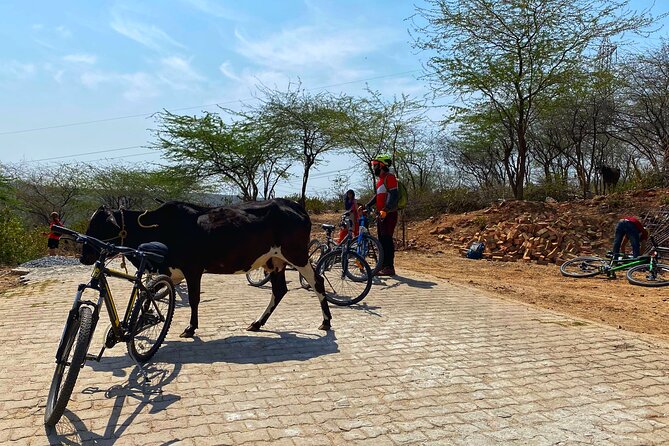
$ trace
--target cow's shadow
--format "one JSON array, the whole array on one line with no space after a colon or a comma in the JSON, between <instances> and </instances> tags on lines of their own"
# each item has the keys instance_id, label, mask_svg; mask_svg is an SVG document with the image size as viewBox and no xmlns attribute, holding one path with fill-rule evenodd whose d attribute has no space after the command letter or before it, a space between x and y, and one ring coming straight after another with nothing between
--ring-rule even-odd
<instances>
[{"instance_id":1,"label":"cow's shadow","mask_svg":"<svg viewBox=\"0 0 669 446\"><path fill-rule=\"evenodd\" d=\"M219 362L242 364L257 364L290 361L303 361L322 356L339 352L334 331L328 331L324 336L288 331L274 331L264 330L260 333L272 333L279 336L240 335L205 341L196 336L190 341L168 341L159 351L161 361L172 362L183 364L193 363L200 364L209 364Z\"/></svg>"}]
</instances>

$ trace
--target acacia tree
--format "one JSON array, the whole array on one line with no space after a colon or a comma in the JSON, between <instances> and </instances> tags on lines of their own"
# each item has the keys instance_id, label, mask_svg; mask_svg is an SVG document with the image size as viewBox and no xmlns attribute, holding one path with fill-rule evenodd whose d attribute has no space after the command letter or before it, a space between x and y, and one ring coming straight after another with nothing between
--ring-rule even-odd
<instances>
[{"instance_id":1,"label":"acacia tree","mask_svg":"<svg viewBox=\"0 0 669 446\"><path fill-rule=\"evenodd\" d=\"M647 11L640 13L626 9L630 0L512 0L502 2L487 0L427 0L428 8L418 8L413 20L414 47L431 53L425 67L426 77L432 81L432 87L435 95L456 94L462 102L465 112L483 101L490 104L512 140L513 156L506 156L508 179L516 198L523 198L528 162L528 131L534 120L537 103L545 97L554 97L556 87L570 78L571 73L581 65L584 56L592 44L602 39L619 35L624 32L642 30L654 21Z\"/></svg>"},{"instance_id":2,"label":"acacia tree","mask_svg":"<svg viewBox=\"0 0 669 446\"><path fill-rule=\"evenodd\" d=\"M301 193L299 201L304 206L306 198L306 191L311 169L323 161L326 153L339 149L342 132L342 124L345 116L343 112L343 105L347 100L346 96L338 96L325 92L310 94L298 84L289 86L286 92L259 87L259 95L260 105L252 108L251 112L265 127L273 129L277 134L278 139L289 155L300 162L303 167Z\"/></svg>"},{"instance_id":3,"label":"acacia tree","mask_svg":"<svg viewBox=\"0 0 669 446\"><path fill-rule=\"evenodd\" d=\"M57 211L63 219L80 210L82 194L86 184L86 170L84 166L75 164L63 164L61 165L36 165L8 166L7 170L13 186L15 200L13 206L29 220L36 224L48 224L50 212Z\"/></svg>"},{"instance_id":4,"label":"acacia tree","mask_svg":"<svg viewBox=\"0 0 669 446\"><path fill-rule=\"evenodd\" d=\"M274 194L274 188L280 178L285 178L291 162L289 152L278 142L276 127L259 125L247 116L236 114L238 120L227 124L219 114L204 111L203 116L181 116L166 111L159 114L160 124L155 132L157 140L153 147L163 151L167 159L171 160L183 172L200 180L210 182L220 180L235 189L244 201L256 201L262 191L263 198L268 198ZM258 181L259 177L262 183L259 188Z\"/></svg>"},{"instance_id":5,"label":"acacia tree","mask_svg":"<svg viewBox=\"0 0 669 446\"><path fill-rule=\"evenodd\" d=\"M204 189L196 178L177 168L172 167L151 170L130 166L114 165L108 166L88 165L87 195L95 199L96 204L103 204L113 208L140 209L153 208L158 200L168 201L166 200L187 199L192 192L198 192Z\"/></svg>"},{"instance_id":6,"label":"acacia tree","mask_svg":"<svg viewBox=\"0 0 669 446\"><path fill-rule=\"evenodd\" d=\"M369 161L381 153L389 153L398 164L408 143L413 144L415 140L415 130L422 120L422 103L405 95L387 100L378 91L368 90L366 96L358 98L349 97L346 106L345 126L342 134L341 141L350 155L360 160L363 165L367 166L372 183L374 178Z\"/></svg>"}]
</instances>

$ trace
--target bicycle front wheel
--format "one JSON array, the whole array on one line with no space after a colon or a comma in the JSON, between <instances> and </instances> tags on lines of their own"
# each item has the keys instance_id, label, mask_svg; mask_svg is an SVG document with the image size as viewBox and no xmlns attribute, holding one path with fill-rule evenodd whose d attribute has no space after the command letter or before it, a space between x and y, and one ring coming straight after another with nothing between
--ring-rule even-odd
<instances>
[{"instance_id":1,"label":"bicycle front wheel","mask_svg":"<svg viewBox=\"0 0 669 446\"><path fill-rule=\"evenodd\" d=\"M264 268L260 267L250 271L246 273L246 278L250 285L258 287L262 286L270 280L270 274L266 272Z\"/></svg>"},{"instance_id":2,"label":"bicycle front wheel","mask_svg":"<svg viewBox=\"0 0 669 446\"><path fill-rule=\"evenodd\" d=\"M343 251L337 250L324 255L320 260L316 268L317 273L323 277L325 289L325 296L328 302L341 306L348 306L360 302L368 293L372 284L372 273L368 263L359 255L353 251Z\"/></svg>"},{"instance_id":3,"label":"bicycle front wheel","mask_svg":"<svg viewBox=\"0 0 669 446\"><path fill-rule=\"evenodd\" d=\"M353 240L350 246L350 249L361 255L367 262L370 266L373 276L382 268L383 262L383 249L380 241L376 238L368 234L362 236L361 242L358 238Z\"/></svg>"},{"instance_id":4,"label":"bicycle front wheel","mask_svg":"<svg viewBox=\"0 0 669 446\"><path fill-rule=\"evenodd\" d=\"M308 248L308 258L311 265L315 269L317 264L319 260L322 256L325 250L324 246L320 241L316 239L312 239L309 243ZM311 288L309 284L304 277L300 273L299 278L302 288L307 289Z\"/></svg>"},{"instance_id":5,"label":"bicycle front wheel","mask_svg":"<svg viewBox=\"0 0 669 446\"><path fill-rule=\"evenodd\" d=\"M636 285L648 287L656 287L669 286L669 265L663 264L656 264L652 265L648 264L643 264L630 268L627 272L627 278L630 283Z\"/></svg>"},{"instance_id":6,"label":"bicycle front wheel","mask_svg":"<svg viewBox=\"0 0 669 446\"><path fill-rule=\"evenodd\" d=\"M596 276L601 273L603 268L609 264L609 261L598 257L578 257L561 264L560 269L562 275L569 277L579 278Z\"/></svg>"},{"instance_id":7,"label":"bicycle front wheel","mask_svg":"<svg viewBox=\"0 0 669 446\"><path fill-rule=\"evenodd\" d=\"M69 401L80 370L83 366L90 341L92 329L92 309L87 306L80 306L77 318L73 319L65 331L62 341L62 353L61 358L57 358L57 363L47 399L45 413L45 425L50 426L55 426L62 416Z\"/></svg>"},{"instance_id":8,"label":"bicycle front wheel","mask_svg":"<svg viewBox=\"0 0 669 446\"><path fill-rule=\"evenodd\" d=\"M150 280L146 287L147 291L140 293L134 305L130 319L130 339L128 343L128 351L138 362L143 363L151 359L165 339L171 323L175 307L175 293L174 286L170 278L165 275L157 275Z\"/></svg>"}]
</instances>

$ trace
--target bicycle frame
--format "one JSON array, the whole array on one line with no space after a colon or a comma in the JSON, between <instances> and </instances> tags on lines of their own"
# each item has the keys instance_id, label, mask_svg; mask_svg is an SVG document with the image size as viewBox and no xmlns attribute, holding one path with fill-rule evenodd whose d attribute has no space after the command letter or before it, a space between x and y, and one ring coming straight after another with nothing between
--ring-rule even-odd
<instances>
[{"instance_id":1,"label":"bicycle frame","mask_svg":"<svg viewBox=\"0 0 669 446\"><path fill-rule=\"evenodd\" d=\"M89 283L79 285L60 340L56 355L56 361L59 365L64 360L63 355L64 343L82 304L92 307L92 316L91 339L97 325L101 305L103 301L110 320L113 339L107 337L99 354L94 358L87 355L86 359L91 359L99 361L106 347L113 347L118 341L127 341L127 333L130 314L140 291L146 290L141 280L144 274L146 261L142 259L136 274L132 275L116 270L111 269L105 266L106 257L104 254L95 262ZM134 283L123 320L119 318L118 310L106 276L124 279ZM89 300L81 300L86 289L92 289L98 291L98 298L96 303Z\"/></svg>"}]
</instances>

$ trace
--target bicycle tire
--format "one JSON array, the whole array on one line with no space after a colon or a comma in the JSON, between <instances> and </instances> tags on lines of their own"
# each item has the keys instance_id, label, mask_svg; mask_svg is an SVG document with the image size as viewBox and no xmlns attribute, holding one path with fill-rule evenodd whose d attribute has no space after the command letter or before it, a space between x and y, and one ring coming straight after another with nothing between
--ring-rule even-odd
<instances>
[{"instance_id":1,"label":"bicycle tire","mask_svg":"<svg viewBox=\"0 0 669 446\"><path fill-rule=\"evenodd\" d=\"M372 275L370 266L360 255L353 251L343 251L336 250L326 254L320 259L316 268L317 273L323 277L325 289L325 297L328 302L340 306L350 306L363 300L371 289L372 283ZM345 261L347 265L341 265Z\"/></svg>"},{"instance_id":2,"label":"bicycle tire","mask_svg":"<svg viewBox=\"0 0 669 446\"><path fill-rule=\"evenodd\" d=\"M317 239L312 239L308 245L308 257L309 261L314 269L315 269L318 262L323 255L325 250L324 245ZM311 288L309 284L304 277L300 273L299 280L302 288L307 289Z\"/></svg>"},{"instance_id":3,"label":"bicycle tire","mask_svg":"<svg viewBox=\"0 0 669 446\"><path fill-rule=\"evenodd\" d=\"M92 327L92 309L87 306L80 306L78 314L78 318L73 320L73 324L68 328L63 340L65 347L63 351L63 361L57 365L52 380L47 399L45 411L45 425L53 427L58 423L65 410L70 398L80 371L83 367L91 337Z\"/></svg>"},{"instance_id":4,"label":"bicycle tire","mask_svg":"<svg viewBox=\"0 0 669 446\"><path fill-rule=\"evenodd\" d=\"M380 242L377 238L368 234L363 236L363 245L358 247L358 238L354 239L349 248L353 250L364 258L370 266L373 276L382 268L384 255L382 246Z\"/></svg>"},{"instance_id":5,"label":"bicycle tire","mask_svg":"<svg viewBox=\"0 0 669 446\"><path fill-rule=\"evenodd\" d=\"M246 272L246 278L249 284L256 287L259 287L267 283L270 279L270 274L262 267Z\"/></svg>"},{"instance_id":6,"label":"bicycle tire","mask_svg":"<svg viewBox=\"0 0 669 446\"><path fill-rule=\"evenodd\" d=\"M170 327L176 305L174 285L168 275L157 275L146 285L147 293L141 292L133 307L129 323L130 329L130 338L127 343L128 351L138 362L144 363L150 360L155 354L164 340ZM156 327L160 327L157 333L153 330Z\"/></svg>"},{"instance_id":7,"label":"bicycle tire","mask_svg":"<svg viewBox=\"0 0 669 446\"><path fill-rule=\"evenodd\" d=\"M610 261L599 257L587 256L585 257L578 257L563 263L560 267L560 271L563 276L577 278L592 277L602 273L601 267L608 265ZM573 266L574 270L570 270Z\"/></svg>"},{"instance_id":8,"label":"bicycle tire","mask_svg":"<svg viewBox=\"0 0 669 446\"><path fill-rule=\"evenodd\" d=\"M658 287L669 286L669 265L659 263L652 266L654 271L650 272L650 264L645 264L634 266L627 271L627 278L630 284L647 287Z\"/></svg>"}]
</instances>

